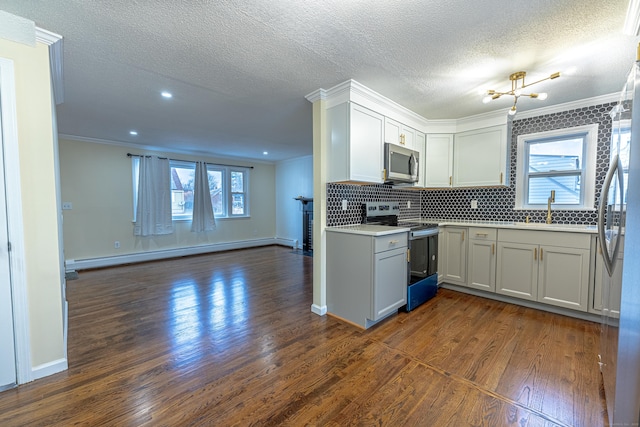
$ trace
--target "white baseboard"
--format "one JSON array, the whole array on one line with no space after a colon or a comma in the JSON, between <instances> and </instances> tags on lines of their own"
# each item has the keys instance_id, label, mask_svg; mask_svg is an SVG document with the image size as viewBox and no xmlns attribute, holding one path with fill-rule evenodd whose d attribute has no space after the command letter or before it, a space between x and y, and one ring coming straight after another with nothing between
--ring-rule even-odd
<instances>
[{"instance_id":1,"label":"white baseboard","mask_svg":"<svg viewBox=\"0 0 640 427\"><path fill-rule=\"evenodd\" d=\"M275 244L284 246L291 247L294 249L298 249L296 246L298 241L297 239L293 239L276 237L275 240Z\"/></svg>"},{"instance_id":2,"label":"white baseboard","mask_svg":"<svg viewBox=\"0 0 640 427\"><path fill-rule=\"evenodd\" d=\"M68 369L68 362L66 358L55 360L47 363L32 367L32 372L31 379L36 380L56 373L64 371Z\"/></svg>"},{"instance_id":3,"label":"white baseboard","mask_svg":"<svg viewBox=\"0 0 640 427\"><path fill-rule=\"evenodd\" d=\"M316 314L322 316L324 316L327 312L327 306L321 306L314 304L312 304L311 307L311 311Z\"/></svg>"},{"instance_id":4,"label":"white baseboard","mask_svg":"<svg viewBox=\"0 0 640 427\"><path fill-rule=\"evenodd\" d=\"M99 268L127 264L193 255L223 251L279 244L278 240L287 240L285 239L267 238L212 244L181 248L151 251L114 256L79 260L71 259L65 261L65 270L68 272L86 269Z\"/></svg>"}]
</instances>

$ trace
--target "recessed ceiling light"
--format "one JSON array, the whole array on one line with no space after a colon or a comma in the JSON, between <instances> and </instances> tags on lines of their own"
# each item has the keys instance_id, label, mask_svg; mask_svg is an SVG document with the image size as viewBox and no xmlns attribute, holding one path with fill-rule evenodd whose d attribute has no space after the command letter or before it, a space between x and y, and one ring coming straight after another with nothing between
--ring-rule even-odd
<instances>
[{"instance_id":1,"label":"recessed ceiling light","mask_svg":"<svg viewBox=\"0 0 640 427\"><path fill-rule=\"evenodd\" d=\"M268 152L267 151L263 151L263 155L266 155L264 156L268 155Z\"/></svg>"},{"instance_id":2,"label":"recessed ceiling light","mask_svg":"<svg viewBox=\"0 0 640 427\"><path fill-rule=\"evenodd\" d=\"M137 136L138 134L138 132L134 130L132 130L128 133L133 136Z\"/></svg>"},{"instance_id":3,"label":"recessed ceiling light","mask_svg":"<svg viewBox=\"0 0 640 427\"><path fill-rule=\"evenodd\" d=\"M171 93L167 91L162 91L164 92L161 92L162 97L169 99L172 98L172 94Z\"/></svg>"}]
</instances>

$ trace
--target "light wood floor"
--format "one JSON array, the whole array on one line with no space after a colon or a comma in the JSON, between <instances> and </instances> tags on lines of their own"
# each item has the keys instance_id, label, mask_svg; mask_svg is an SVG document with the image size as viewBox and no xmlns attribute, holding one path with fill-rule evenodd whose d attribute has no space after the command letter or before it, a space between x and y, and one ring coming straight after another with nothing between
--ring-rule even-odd
<instances>
[{"instance_id":1,"label":"light wood floor","mask_svg":"<svg viewBox=\"0 0 640 427\"><path fill-rule=\"evenodd\" d=\"M599 328L597 324L440 289L436 297L409 314L402 312L365 332L328 316L321 317L309 312L312 299L312 259L276 246L82 272L78 280L68 281L69 319L69 370L0 394L0 426L102 426L301 425L430 426L604 426L606 415L600 392L600 376L597 365Z\"/></svg>"}]
</instances>

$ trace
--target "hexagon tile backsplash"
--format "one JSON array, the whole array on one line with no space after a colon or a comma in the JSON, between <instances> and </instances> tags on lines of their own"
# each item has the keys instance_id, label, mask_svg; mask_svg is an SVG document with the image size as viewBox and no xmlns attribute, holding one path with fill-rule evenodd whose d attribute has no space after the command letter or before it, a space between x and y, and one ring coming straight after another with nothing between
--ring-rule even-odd
<instances>
[{"instance_id":1,"label":"hexagon tile backsplash","mask_svg":"<svg viewBox=\"0 0 640 427\"><path fill-rule=\"evenodd\" d=\"M532 222L544 222L547 210L514 210L517 143L518 135L527 134L599 123L596 174L596 199L593 203L594 210L553 210L554 223L577 224L596 224L598 199L609 165L609 148L611 129L611 118L608 114L616 103L608 103L588 107L513 121L510 162L510 185L506 187L463 188L457 189L399 189L386 185L356 185L331 183L327 184L327 226L334 226L361 223L364 215L363 204L369 201L399 201L401 208L400 219L423 218L459 220L476 222L487 221L524 221L528 215ZM471 200L477 200L477 209L471 209ZM342 200L347 200L347 210L342 210Z\"/></svg>"}]
</instances>

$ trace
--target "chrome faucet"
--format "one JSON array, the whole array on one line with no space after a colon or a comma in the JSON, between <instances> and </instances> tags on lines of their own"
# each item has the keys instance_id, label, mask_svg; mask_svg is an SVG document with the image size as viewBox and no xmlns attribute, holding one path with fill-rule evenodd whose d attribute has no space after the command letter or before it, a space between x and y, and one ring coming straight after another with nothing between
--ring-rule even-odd
<instances>
[{"instance_id":1,"label":"chrome faucet","mask_svg":"<svg viewBox=\"0 0 640 427\"><path fill-rule=\"evenodd\" d=\"M546 222L547 224L551 224L552 220L551 209L551 204L556 202L555 201L555 190L551 190L551 194L549 198L548 197L548 202Z\"/></svg>"}]
</instances>

